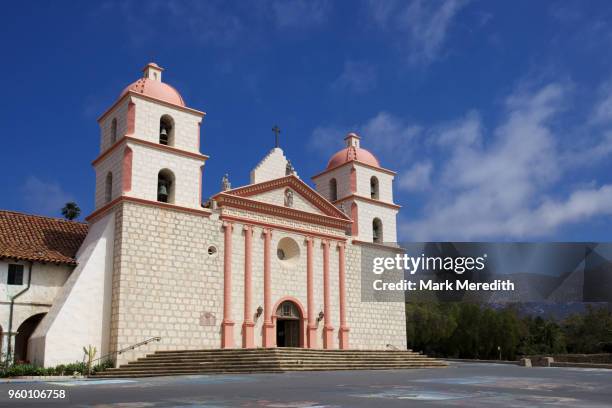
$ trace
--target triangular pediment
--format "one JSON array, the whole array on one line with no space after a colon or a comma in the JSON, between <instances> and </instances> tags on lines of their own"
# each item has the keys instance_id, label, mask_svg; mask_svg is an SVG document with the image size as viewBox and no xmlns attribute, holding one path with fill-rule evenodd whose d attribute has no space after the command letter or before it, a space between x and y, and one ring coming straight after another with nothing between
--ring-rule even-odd
<instances>
[{"instance_id":1,"label":"triangular pediment","mask_svg":"<svg viewBox=\"0 0 612 408\"><path fill-rule=\"evenodd\" d=\"M276 206L285 206L285 196L288 189L292 192L292 204L291 208L299 211L312 213L330 217L338 218L350 221L346 214L345 214L313 189L294 175L290 175L285 177L253 184L222 192L224 194L246 198L251 200Z\"/></svg>"}]
</instances>

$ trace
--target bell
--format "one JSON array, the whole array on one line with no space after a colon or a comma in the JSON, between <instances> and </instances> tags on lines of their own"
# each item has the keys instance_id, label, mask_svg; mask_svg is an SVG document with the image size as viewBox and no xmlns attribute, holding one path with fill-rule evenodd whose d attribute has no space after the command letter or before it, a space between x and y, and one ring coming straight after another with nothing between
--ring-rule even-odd
<instances>
[{"instance_id":1,"label":"bell","mask_svg":"<svg viewBox=\"0 0 612 408\"><path fill-rule=\"evenodd\" d=\"M159 135L160 140L160 144L167 145L168 143L168 133L165 127L162 127L160 131L160 137Z\"/></svg>"},{"instance_id":2,"label":"bell","mask_svg":"<svg viewBox=\"0 0 612 408\"><path fill-rule=\"evenodd\" d=\"M158 187L158 201L162 201L165 202L167 201L168 193L167 187L165 183L160 183Z\"/></svg>"}]
</instances>

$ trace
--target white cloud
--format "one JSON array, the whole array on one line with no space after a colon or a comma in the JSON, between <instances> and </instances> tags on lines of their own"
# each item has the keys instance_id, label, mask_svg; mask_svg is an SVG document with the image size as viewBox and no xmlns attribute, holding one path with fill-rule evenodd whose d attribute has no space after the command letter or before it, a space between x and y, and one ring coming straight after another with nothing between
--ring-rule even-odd
<instances>
[{"instance_id":1,"label":"white cloud","mask_svg":"<svg viewBox=\"0 0 612 408\"><path fill-rule=\"evenodd\" d=\"M312 145L322 150L330 151L330 142L337 143L348 129L358 129L363 138L362 145L376 154L391 168L398 170L398 191L416 194L423 202L422 214L403 214L399 224L400 236L413 240L437 240L524 239L549 236L565 225L612 214L612 185L598 183L592 180L588 183L566 182L573 178L571 172L612 156L612 130L601 130L583 146L566 148L559 141L565 139L566 128L557 129L558 120L567 109L573 90L571 83L553 82L537 87L521 85L505 101L500 121L489 130L484 127L480 113L473 110L459 118L426 127L404 120L387 112L380 112L360 126L352 127L330 126L316 129L312 136ZM585 131L593 130L588 124Z\"/></svg>"},{"instance_id":2,"label":"white cloud","mask_svg":"<svg viewBox=\"0 0 612 408\"><path fill-rule=\"evenodd\" d=\"M335 126L331 126L321 126L314 129L309 144L310 148L321 152L330 153L340 149L343 145L343 137L350 131L351 127L345 127Z\"/></svg>"},{"instance_id":3,"label":"white cloud","mask_svg":"<svg viewBox=\"0 0 612 408\"><path fill-rule=\"evenodd\" d=\"M414 0L408 3L392 1L373 1L369 2L371 17L379 26L396 31L404 35L403 40L410 62L428 64L440 56L450 28L455 17L469 2L465 0L450 0L436 1Z\"/></svg>"},{"instance_id":4,"label":"white cloud","mask_svg":"<svg viewBox=\"0 0 612 408\"><path fill-rule=\"evenodd\" d=\"M552 200L548 200L541 205L535 213L538 222L548 228L553 229L560 225L576 222L600 215L612 215L612 185L605 185L598 188L587 189L575 191L570 195L568 199L562 202L556 202Z\"/></svg>"},{"instance_id":5,"label":"white cloud","mask_svg":"<svg viewBox=\"0 0 612 408\"><path fill-rule=\"evenodd\" d=\"M61 209L68 201L74 201L72 194L64 191L58 183L53 181L45 181L33 176L29 176L21 188L21 192L24 203L24 207L31 213L53 216L61 216Z\"/></svg>"},{"instance_id":6,"label":"white cloud","mask_svg":"<svg viewBox=\"0 0 612 408\"><path fill-rule=\"evenodd\" d=\"M409 160L412 153L412 141L418 136L421 131L421 127L417 125L406 122L386 112L381 112L361 126L359 128L359 132L364 138L365 143L371 149L387 157L391 158L398 163Z\"/></svg>"},{"instance_id":7,"label":"white cloud","mask_svg":"<svg viewBox=\"0 0 612 408\"><path fill-rule=\"evenodd\" d=\"M591 114L590 120L592 124L609 124L612 120L612 81L608 81L600 87L599 95L599 99L594 108Z\"/></svg>"},{"instance_id":8,"label":"white cloud","mask_svg":"<svg viewBox=\"0 0 612 408\"><path fill-rule=\"evenodd\" d=\"M343 140L347 133L355 130L362 138L362 146L376 154L379 158L397 163L408 162L413 153L412 142L421 133L421 127L404 121L386 112L381 112L362 125L336 125L320 126L314 129L310 139L309 147L314 150L327 153L340 149L343 145Z\"/></svg>"},{"instance_id":9,"label":"white cloud","mask_svg":"<svg viewBox=\"0 0 612 408\"><path fill-rule=\"evenodd\" d=\"M377 73L375 67L365 62L345 61L344 68L342 74L336 79L332 85L332 88L337 89L347 89L356 93L364 93L376 88L377 84Z\"/></svg>"},{"instance_id":10,"label":"white cloud","mask_svg":"<svg viewBox=\"0 0 612 408\"><path fill-rule=\"evenodd\" d=\"M579 189L569 193L566 197L549 197L551 191L563 178L564 174L571 166L559 159L563 153L557 143L551 124L557 115L564 110L569 94L568 87L560 83L551 83L538 89L517 91L507 99L505 119L492 131L487 146L458 144L442 162L442 176L437 184L432 186L433 192L425 197L425 210L422 217L401 223L401 232L410 239L425 240L465 240L503 238L526 238L548 236L564 225L598 216L612 214L612 185ZM474 122L465 129L477 129Z\"/></svg>"},{"instance_id":11,"label":"white cloud","mask_svg":"<svg viewBox=\"0 0 612 408\"><path fill-rule=\"evenodd\" d=\"M398 186L401 190L410 191L423 191L428 189L431 184L431 175L433 168L433 164L426 160L425 162L417 163L407 170L402 172L399 176L399 181Z\"/></svg>"},{"instance_id":12,"label":"white cloud","mask_svg":"<svg viewBox=\"0 0 612 408\"><path fill-rule=\"evenodd\" d=\"M468 146L480 143L482 138L482 127L480 114L473 110L466 114L463 118L440 125L433 129L431 137L433 142L445 147L464 146Z\"/></svg>"}]
</instances>

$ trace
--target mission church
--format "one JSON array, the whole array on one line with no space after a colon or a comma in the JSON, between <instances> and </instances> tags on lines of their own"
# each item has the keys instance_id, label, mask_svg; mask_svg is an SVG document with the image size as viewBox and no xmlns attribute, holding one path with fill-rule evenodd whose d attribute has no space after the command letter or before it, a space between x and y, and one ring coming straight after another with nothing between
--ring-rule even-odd
<instances>
[{"instance_id":1,"label":"mission church","mask_svg":"<svg viewBox=\"0 0 612 408\"><path fill-rule=\"evenodd\" d=\"M271 150L251 171L250 184L233 189L225 176L221 190L205 202L201 195L204 170L208 159L199 133L206 113L187 106L179 92L162 80L163 69L152 62L144 68L142 77L126 87L100 118L100 154L92 162L95 172L95 210L82 223L0 210L0 278L6 283L0 313L2 352L15 360L48 366L83 359L83 346L96 346L99 356L112 356L117 366L157 350L180 350L216 348L296 347L330 349L406 349L405 315L403 302L361 302L362 260L366 253L392 257L396 249L396 217L400 207L393 202L394 172L383 167L372 153L362 147L359 135L350 132L344 139L346 147L332 155L326 168L312 177L314 189L301 179L279 146ZM147 343L121 354L117 352L143 342Z\"/></svg>"}]
</instances>

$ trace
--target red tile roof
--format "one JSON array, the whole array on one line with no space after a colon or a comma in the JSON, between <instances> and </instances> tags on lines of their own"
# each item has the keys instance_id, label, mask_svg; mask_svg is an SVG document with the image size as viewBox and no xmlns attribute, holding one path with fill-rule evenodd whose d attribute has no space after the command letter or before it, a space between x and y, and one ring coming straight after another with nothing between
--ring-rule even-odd
<instances>
[{"instance_id":1,"label":"red tile roof","mask_svg":"<svg viewBox=\"0 0 612 408\"><path fill-rule=\"evenodd\" d=\"M7 258L62 264L76 265L75 255L82 243L88 231L88 225L84 223L9 211L0 210L0 258Z\"/></svg>"}]
</instances>

